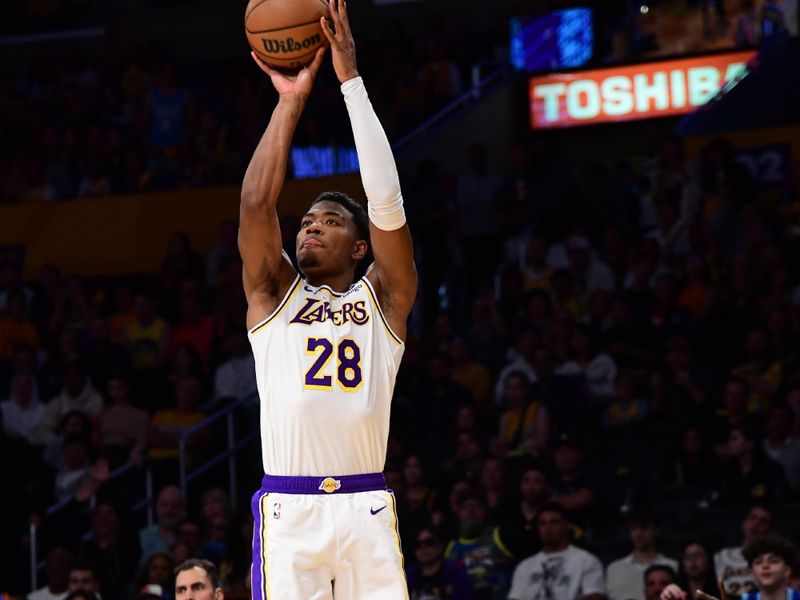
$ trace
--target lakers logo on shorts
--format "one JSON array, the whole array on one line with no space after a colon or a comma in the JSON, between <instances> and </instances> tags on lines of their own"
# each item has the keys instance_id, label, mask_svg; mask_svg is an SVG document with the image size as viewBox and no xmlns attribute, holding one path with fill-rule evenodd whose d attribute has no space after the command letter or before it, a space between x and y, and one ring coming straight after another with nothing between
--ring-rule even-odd
<instances>
[{"instance_id":1,"label":"lakers logo on shorts","mask_svg":"<svg viewBox=\"0 0 800 600\"><path fill-rule=\"evenodd\" d=\"M319 489L327 493L332 493L335 491L339 490L341 486L341 482L330 477L326 477L322 482L319 487Z\"/></svg>"}]
</instances>

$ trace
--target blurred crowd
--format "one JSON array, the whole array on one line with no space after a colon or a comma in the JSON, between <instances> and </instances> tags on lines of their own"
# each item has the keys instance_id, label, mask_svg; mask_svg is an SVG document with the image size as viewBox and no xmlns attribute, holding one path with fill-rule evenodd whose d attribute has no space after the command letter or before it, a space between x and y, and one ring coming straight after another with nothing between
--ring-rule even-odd
<instances>
[{"instance_id":1,"label":"blurred crowd","mask_svg":"<svg viewBox=\"0 0 800 600\"><path fill-rule=\"evenodd\" d=\"M643 571L657 563L664 585L680 576L723 580L732 592L753 586L741 547L775 531L793 537L800 523L796 502L800 488L800 340L797 205L787 190L779 202L763 201L724 139L707 144L699 161L687 161L679 138L653 136L652 152L635 164L569 163L546 138L519 141L505 157L492 157L480 143L470 147L457 174L428 161L405 184L422 283L396 388L385 476L395 491L413 598L506 598L516 565L543 549L564 553L554 582L579 581L588 568L593 586L613 599L645 598ZM45 586L33 600L62 598L76 569L87 570L103 600L135 597L146 585L156 585L169 598L171 565L190 556L216 561L227 596L246 597L252 520L245 500L260 477L257 443L245 453L235 506L225 470L212 471L182 495L178 477L178 444L183 432L238 398L249 398L236 414L240 432L253 431L257 408L252 356L247 343L235 222L220 223L218 245L201 257L181 232L170 238L159 276L89 280L45 266L36 281L25 281L16 267L4 267L0 289L0 381L3 470L15 484L2 495L3 546L12 549L0 578L10 591L26 592L30 521L35 523ZM187 464L196 466L225 448L223 429L210 427L187 439ZM155 515L152 526L133 505L144 499L144 472L152 473Z\"/></svg>"},{"instance_id":2,"label":"blurred crowd","mask_svg":"<svg viewBox=\"0 0 800 600\"><path fill-rule=\"evenodd\" d=\"M76 52L73 42L44 44L25 67L6 66L0 88L0 203L32 203L237 183L275 105L275 93L268 80L244 52L240 60L203 67L176 67L155 39L122 49L111 31L100 47ZM397 139L469 87L472 65L493 60L494 43L483 44L443 17L433 15L425 27L425 34L410 37L399 23L359 40L360 71L369 83L371 97L392 139ZM353 146L346 114L332 69L326 64L295 140L298 146Z\"/></svg>"}]
</instances>

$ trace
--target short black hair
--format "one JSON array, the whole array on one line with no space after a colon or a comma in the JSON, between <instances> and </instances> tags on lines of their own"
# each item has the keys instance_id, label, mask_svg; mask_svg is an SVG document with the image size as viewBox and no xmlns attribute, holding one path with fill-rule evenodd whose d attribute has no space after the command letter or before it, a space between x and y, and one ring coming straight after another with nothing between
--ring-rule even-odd
<instances>
[{"instance_id":1,"label":"short black hair","mask_svg":"<svg viewBox=\"0 0 800 600\"><path fill-rule=\"evenodd\" d=\"M353 219L359 238L364 240L369 243L370 239L369 226L369 220L367 212L361 204L346 194L341 192L333 191L328 191L320 193L310 206L312 207L321 202L332 202L340 204L352 214Z\"/></svg>"},{"instance_id":2,"label":"short black hair","mask_svg":"<svg viewBox=\"0 0 800 600\"><path fill-rule=\"evenodd\" d=\"M643 577L645 580L651 572L660 571L667 573L671 577L671 582L675 582L677 579L677 575L674 569L668 565L664 564L651 564L645 571Z\"/></svg>"},{"instance_id":3,"label":"short black hair","mask_svg":"<svg viewBox=\"0 0 800 600\"><path fill-rule=\"evenodd\" d=\"M190 570L194 568L201 568L205 571L214 589L220 587L220 580L219 573L215 564L209 560L198 558L190 558L185 560L176 566L174 572L175 579L181 572Z\"/></svg>"},{"instance_id":4,"label":"short black hair","mask_svg":"<svg viewBox=\"0 0 800 600\"><path fill-rule=\"evenodd\" d=\"M538 519L543 513L548 512L554 512L560 515L563 519L569 520L566 512L563 506L557 503L553 502L546 502L540 507L536 518Z\"/></svg>"},{"instance_id":5,"label":"short black hair","mask_svg":"<svg viewBox=\"0 0 800 600\"><path fill-rule=\"evenodd\" d=\"M770 534L762 538L760 538L746 546L742 552L749 566L752 566L755 560L760 556L767 554L773 554L781 557L788 566L792 567L797 557L797 548L785 538L776 534Z\"/></svg>"},{"instance_id":6,"label":"short black hair","mask_svg":"<svg viewBox=\"0 0 800 600\"><path fill-rule=\"evenodd\" d=\"M645 508L634 509L629 515L628 520L629 526L651 527L655 528L658 527L658 520L655 514L651 511Z\"/></svg>"}]
</instances>

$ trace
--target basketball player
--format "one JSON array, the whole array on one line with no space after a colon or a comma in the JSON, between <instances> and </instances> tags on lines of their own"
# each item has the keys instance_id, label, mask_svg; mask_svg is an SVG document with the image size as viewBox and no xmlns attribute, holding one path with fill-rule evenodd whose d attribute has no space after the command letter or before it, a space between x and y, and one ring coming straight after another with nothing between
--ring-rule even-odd
<instances>
[{"instance_id":1,"label":"basketball player","mask_svg":"<svg viewBox=\"0 0 800 600\"><path fill-rule=\"evenodd\" d=\"M255 359L261 406L262 457L265 474L261 488L253 497L254 528L252 586L254 600L364 599L395 600L407 597L394 501L381 473L385 463L391 396L403 350L407 318L416 295L417 278L396 167L387 138L371 106L356 66L355 48L343 0L329 0L332 23L321 22L331 45L332 60L350 117L368 206L368 216L358 203L341 193L324 192L313 202L301 220L296 245L299 274L283 251L276 205L283 184L292 137L325 53L320 49L313 62L294 76L279 73L255 58L280 95L278 103L244 177L241 197L239 243L243 260L249 336ZM362 279L353 282L356 266L371 245L374 261Z\"/></svg>"}]
</instances>

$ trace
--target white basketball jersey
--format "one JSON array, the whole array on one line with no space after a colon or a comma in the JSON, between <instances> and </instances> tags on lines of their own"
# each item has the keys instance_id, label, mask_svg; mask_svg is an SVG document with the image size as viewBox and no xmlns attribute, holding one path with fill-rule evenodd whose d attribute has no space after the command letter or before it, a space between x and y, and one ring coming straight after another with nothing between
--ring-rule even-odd
<instances>
[{"instance_id":1,"label":"white basketball jersey","mask_svg":"<svg viewBox=\"0 0 800 600\"><path fill-rule=\"evenodd\" d=\"M343 293L336 293L326 286L313 287L298 275L283 300L270 316L250 330L248 336L254 353L261 410L262 459L265 473L284 476L332 476L383 472L389 430L390 406L396 377L405 345L390 329L378 304L374 290L365 276Z\"/></svg>"}]
</instances>

